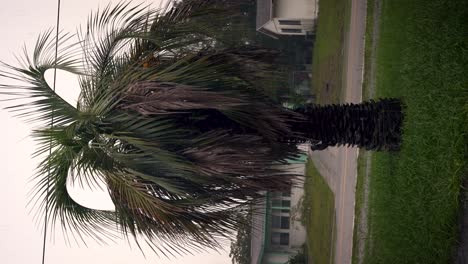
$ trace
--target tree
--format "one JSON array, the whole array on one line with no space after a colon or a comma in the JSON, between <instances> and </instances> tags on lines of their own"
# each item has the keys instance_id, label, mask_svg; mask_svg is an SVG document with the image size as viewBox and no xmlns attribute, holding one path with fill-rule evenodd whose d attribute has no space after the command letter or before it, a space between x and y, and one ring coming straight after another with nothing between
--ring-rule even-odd
<instances>
[{"instance_id":1,"label":"tree","mask_svg":"<svg viewBox=\"0 0 468 264\"><path fill-rule=\"evenodd\" d=\"M54 42L49 31L39 37L31 57L26 53L20 67L6 64L0 74L4 77L24 82L24 85L1 85L4 94L19 102L7 108L40 125L32 134L40 145L34 155L47 156L39 165L33 199L38 201L39 214L49 210L49 223L61 222L65 231L71 229L99 240L103 237L112 237L117 230L127 236L142 237L157 253L168 254L185 253L205 247L219 247L219 238L229 238L239 225L235 212L263 197L259 191L275 191L289 186L294 175L277 166L298 155L297 143L312 141L321 148L338 144L356 145L370 149L399 149L401 114L399 100L391 99L357 105L329 106L323 107L308 105L295 111L284 108L262 94L259 80L274 80L277 74L274 58L279 55L275 51L249 46L212 45L224 41L204 22L222 20L234 13L219 6L219 0L192 0L182 2L161 12L142 6L132 7L126 3L106 7L90 16L85 30L77 32L78 41L73 42L72 35L61 35L59 43L59 55L54 63ZM116 208L115 212L95 210L78 205L69 195L65 185L69 174L82 184L92 184L98 179L105 181ZM77 107L68 104L50 88L44 77L46 71L55 68L77 74L80 78L81 93Z\"/></svg>"},{"instance_id":2,"label":"tree","mask_svg":"<svg viewBox=\"0 0 468 264\"><path fill-rule=\"evenodd\" d=\"M231 242L230 253L229 255L232 259L232 264L250 264L251 262L250 254L251 244L251 228L252 230L251 220L252 214L250 210L248 214L238 214L238 227L237 232L236 239Z\"/></svg>"}]
</instances>

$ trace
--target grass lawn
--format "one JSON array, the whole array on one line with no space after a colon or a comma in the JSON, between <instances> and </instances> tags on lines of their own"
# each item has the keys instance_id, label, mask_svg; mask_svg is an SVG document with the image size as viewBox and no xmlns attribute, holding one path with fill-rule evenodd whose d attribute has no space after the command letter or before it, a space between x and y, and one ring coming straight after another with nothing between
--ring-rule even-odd
<instances>
[{"instance_id":1,"label":"grass lawn","mask_svg":"<svg viewBox=\"0 0 468 264\"><path fill-rule=\"evenodd\" d=\"M366 169L368 165L367 162L367 155L369 152L361 149L359 153L357 169L358 173L357 177L357 181L355 195L355 217L354 219L355 223L353 233L353 242L352 263L355 264L359 263L359 244L363 243L364 250L362 258L365 259L367 256L370 244L366 243L368 238L369 230L365 233L357 234L362 231L360 231L359 221L361 221L361 216L363 207L365 202L365 178L367 173ZM360 240L360 236L364 236L364 239ZM370 228L366 226L362 228ZM367 216L362 216L363 217Z\"/></svg>"},{"instance_id":2,"label":"grass lawn","mask_svg":"<svg viewBox=\"0 0 468 264\"><path fill-rule=\"evenodd\" d=\"M303 219L304 223L307 228L307 253L309 262L317 264L328 264L333 263L335 239L333 232L335 222L334 199L334 195L326 182L314 166L312 161L309 160L306 167L306 178L304 186L305 192L303 206Z\"/></svg>"},{"instance_id":3,"label":"grass lawn","mask_svg":"<svg viewBox=\"0 0 468 264\"><path fill-rule=\"evenodd\" d=\"M397 153L373 153L370 188L370 210L369 219L372 243L364 263L450 263L457 236L457 219L459 212L459 197L462 178L466 173L467 165L468 103L468 3L464 0L429 1L425 0L399 1L384 1L382 7L379 41L377 48L377 64L376 97L395 97L402 98L406 104L403 143L401 151Z\"/></svg>"},{"instance_id":4,"label":"grass lawn","mask_svg":"<svg viewBox=\"0 0 468 264\"><path fill-rule=\"evenodd\" d=\"M316 39L314 45L312 67L312 88L316 95L318 103L323 104L339 102L343 92L343 74L345 41L349 25L349 21L351 2L350 0L321 0L319 4L319 10Z\"/></svg>"}]
</instances>

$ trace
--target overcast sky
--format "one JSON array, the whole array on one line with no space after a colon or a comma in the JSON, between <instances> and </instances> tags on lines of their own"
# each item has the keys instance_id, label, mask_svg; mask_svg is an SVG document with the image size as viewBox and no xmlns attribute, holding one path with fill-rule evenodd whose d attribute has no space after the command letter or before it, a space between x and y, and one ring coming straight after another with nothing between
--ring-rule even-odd
<instances>
[{"instance_id":1,"label":"overcast sky","mask_svg":"<svg viewBox=\"0 0 468 264\"><path fill-rule=\"evenodd\" d=\"M33 220L33 214L29 214L26 206L28 193L33 185L29 182L38 161L31 159L31 154L34 150L34 144L29 136L30 126L17 119L10 113L2 109L0 113L1 126L0 133L3 143L0 149L1 183L3 188L0 193L0 259L2 264L40 263L42 254L42 237L41 228ZM127 243L122 240L106 246L97 245L90 240L87 247L83 245L66 245L59 228L53 240L49 239L47 243L46 264L76 263L143 264L149 263L166 264L223 264L232 262L228 256L228 248L223 252L219 253L212 251L194 256L180 257L174 260L161 259L150 253L144 258L137 248L131 249ZM57 0L1 0L0 17L0 32L1 36L0 49L0 60L9 63L15 63L14 54L19 55L24 44L31 48L40 32L55 26L57 6ZM89 12L107 4L110 0L62 0L61 19L61 29L74 32L77 26L84 23ZM75 79L71 76L58 75L57 88L58 92L66 98L73 99L79 92ZM92 196L81 196L81 201L87 205L92 201L104 207L108 201L105 194L96 194ZM159 6L159 0L154 0L154 4ZM6 81L0 78L0 84ZM6 106L3 102L0 107Z\"/></svg>"}]
</instances>

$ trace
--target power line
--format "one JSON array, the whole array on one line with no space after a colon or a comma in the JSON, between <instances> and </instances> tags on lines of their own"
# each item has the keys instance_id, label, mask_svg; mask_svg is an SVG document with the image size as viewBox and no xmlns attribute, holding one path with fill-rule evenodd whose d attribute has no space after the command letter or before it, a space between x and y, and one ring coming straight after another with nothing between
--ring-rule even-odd
<instances>
[{"instance_id":1,"label":"power line","mask_svg":"<svg viewBox=\"0 0 468 264\"><path fill-rule=\"evenodd\" d=\"M46 201L45 210L44 233L43 237L42 258L42 264L46 263L45 262L46 244L47 233L48 219L48 209L49 211L48 205L49 201L50 177L50 160L48 166L48 175L47 182ZM61 0L58 0L57 11L56 29L55 58L54 63L53 86L53 90L55 93L56 81L56 74L57 66L58 50L59 34L60 16L60 12ZM54 125L54 110L52 107L51 122L51 129ZM52 140L50 140L49 151L49 157L51 156L52 146Z\"/></svg>"}]
</instances>

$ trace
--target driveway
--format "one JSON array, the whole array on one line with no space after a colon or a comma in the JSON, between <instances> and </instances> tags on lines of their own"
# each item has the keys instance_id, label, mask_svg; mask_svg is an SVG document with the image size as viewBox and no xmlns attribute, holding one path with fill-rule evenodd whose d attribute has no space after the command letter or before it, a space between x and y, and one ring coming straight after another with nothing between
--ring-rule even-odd
<instances>
[{"instance_id":1,"label":"driveway","mask_svg":"<svg viewBox=\"0 0 468 264\"><path fill-rule=\"evenodd\" d=\"M357 164L358 148L352 148L334 147L321 151L310 152L309 154L317 168L324 177L335 195L335 224L334 232L336 236L335 255L335 264L350 264L352 259L354 218L355 193L357 174ZM364 42L366 18L366 0L352 0L351 7L350 24L345 53L345 102L361 102L362 88L364 57Z\"/></svg>"}]
</instances>

